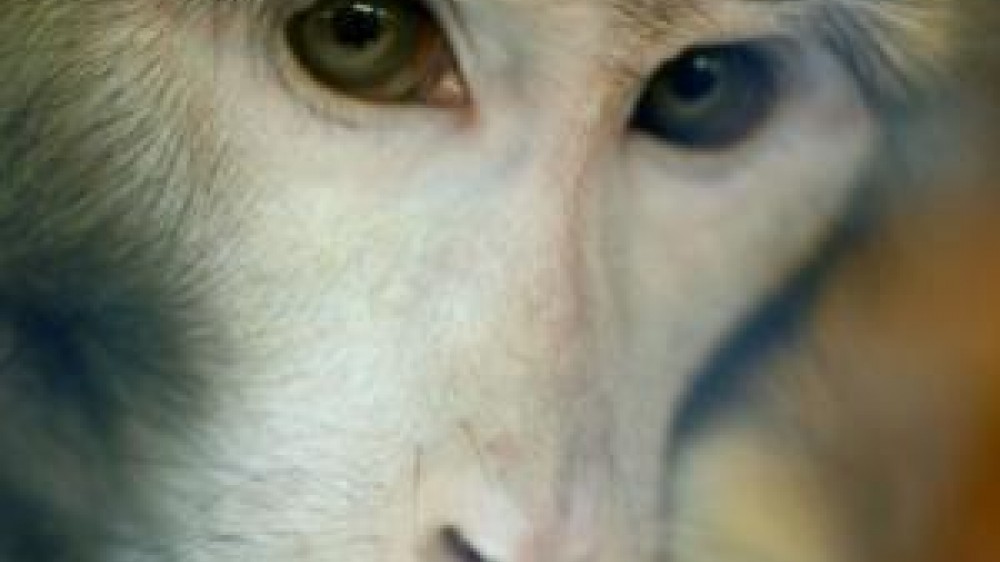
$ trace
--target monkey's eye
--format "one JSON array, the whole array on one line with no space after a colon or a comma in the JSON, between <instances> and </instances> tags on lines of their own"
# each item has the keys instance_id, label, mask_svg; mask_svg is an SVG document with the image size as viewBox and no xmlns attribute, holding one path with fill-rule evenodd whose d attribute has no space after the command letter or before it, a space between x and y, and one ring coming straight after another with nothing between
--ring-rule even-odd
<instances>
[{"instance_id":1,"label":"monkey's eye","mask_svg":"<svg viewBox=\"0 0 1000 562\"><path fill-rule=\"evenodd\" d=\"M344 93L372 101L444 103L456 97L454 62L442 31L431 14L417 0L320 0L292 17L287 32L293 54L313 78Z\"/></svg>"},{"instance_id":2,"label":"monkey's eye","mask_svg":"<svg viewBox=\"0 0 1000 562\"><path fill-rule=\"evenodd\" d=\"M727 45L691 49L665 65L655 75L640 100L632 125L670 143L694 149L716 149L725 148L745 139L761 125L774 107L780 89L773 55L757 47L746 45Z\"/></svg>"}]
</instances>

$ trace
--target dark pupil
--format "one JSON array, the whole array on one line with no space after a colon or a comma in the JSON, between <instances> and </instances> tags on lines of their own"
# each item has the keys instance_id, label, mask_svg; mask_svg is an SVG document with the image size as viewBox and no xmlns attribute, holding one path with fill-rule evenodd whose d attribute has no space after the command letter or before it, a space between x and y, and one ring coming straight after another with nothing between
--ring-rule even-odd
<instances>
[{"instance_id":1,"label":"dark pupil","mask_svg":"<svg viewBox=\"0 0 1000 562\"><path fill-rule=\"evenodd\" d=\"M672 89L674 94L681 100L687 102L696 102L710 96L714 93L720 82L719 69L716 60L706 55L698 55L681 62L679 67L673 72Z\"/></svg>"},{"instance_id":2,"label":"dark pupil","mask_svg":"<svg viewBox=\"0 0 1000 562\"><path fill-rule=\"evenodd\" d=\"M331 14L330 19L331 30L336 41L342 46L358 50L363 50L380 40L385 30L385 12L367 2L354 1Z\"/></svg>"}]
</instances>

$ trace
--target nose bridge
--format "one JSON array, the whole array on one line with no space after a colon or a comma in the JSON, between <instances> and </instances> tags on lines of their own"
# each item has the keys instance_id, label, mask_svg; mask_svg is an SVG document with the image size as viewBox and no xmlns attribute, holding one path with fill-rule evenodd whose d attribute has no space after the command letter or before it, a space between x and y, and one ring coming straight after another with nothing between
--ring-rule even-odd
<instances>
[{"instance_id":1,"label":"nose bridge","mask_svg":"<svg viewBox=\"0 0 1000 562\"><path fill-rule=\"evenodd\" d=\"M511 338L511 356L528 360L521 364L526 369L518 397L541 397L558 406L565 423L580 424L580 409L593 414L595 408L578 406L600 400L602 376L614 356L611 316L615 313L611 297L609 273L603 252L606 237L611 235L599 212L606 185L601 179L600 144L605 142L590 130L565 143L542 141L526 156L513 184L512 228L501 243L510 253L501 257L501 278L506 286L505 321L512 323L504 327ZM590 427L586 433L596 435L596 427Z\"/></svg>"},{"instance_id":2,"label":"nose bridge","mask_svg":"<svg viewBox=\"0 0 1000 562\"><path fill-rule=\"evenodd\" d=\"M473 340L475 350L459 361L463 387L489 403L471 413L448 440L456 452L433 459L429 453L421 488L423 523L430 526L419 536L438 535L438 544L425 552L451 551L452 556L428 557L427 562L443 560L492 560L498 562L594 562L621 559L607 553L622 546L613 539L622 536L615 486L612 401L605 382L615 356L607 317L614 308L606 290L609 275L602 260L603 240L608 234L598 212L608 184L602 176L602 152L609 135L598 111L585 113L562 110L548 114L542 130L556 130L560 133L532 139L517 148L502 174L490 175L492 202L502 201L501 221L481 226L489 250L477 258L489 261L494 290L479 294L490 314L481 318L481 336Z\"/></svg>"},{"instance_id":3,"label":"nose bridge","mask_svg":"<svg viewBox=\"0 0 1000 562\"><path fill-rule=\"evenodd\" d=\"M505 287L505 300L514 310L521 309L521 332L526 335L535 332L539 343L548 342L556 347L551 351L566 354L599 323L595 315L605 274L600 250L608 233L599 211L609 188L606 163L609 145L616 133L609 125L604 111L602 102L589 100L555 104L547 109L539 109L536 116L506 121L500 153L490 159L504 163L500 169L493 167L482 172L482 181L497 196L489 198L489 206L499 202L501 219L495 232L486 233L493 245L485 258L495 260L500 270L495 273Z\"/></svg>"},{"instance_id":4,"label":"nose bridge","mask_svg":"<svg viewBox=\"0 0 1000 562\"><path fill-rule=\"evenodd\" d=\"M511 194L512 223L525 235L536 237L528 242L540 253L532 260L545 275L535 289L548 294L550 304L563 303L564 328L594 326L593 296L604 278L600 250L609 233L601 220L602 202L611 194L614 146L620 139L628 118L626 108L630 87L594 35L607 33L606 25L598 24L606 14L590 5L567 3L545 8L553 20L579 21L581 34L567 34L548 49L533 53L532 62L516 82L532 84L530 88L496 94L483 92L480 132L489 146L490 160L505 162L504 169L493 169L483 181Z\"/></svg>"},{"instance_id":5,"label":"nose bridge","mask_svg":"<svg viewBox=\"0 0 1000 562\"><path fill-rule=\"evenodd\" d=\"M500 190L510 190L511 231L501 244L512 253L505 255L507 271L500 276L509 284L509 301L524 312L514 320L515 341L527 349L541 349L540 362L530 366L525 383L533 387L518 389L524 396L538 395L538 386L546 385L548 397L559 404L562 439L573 439L573 454L596 458L608 435L604 404L604 375L613 365L615 353L612 329L615 306L610 288L612 280L604 252L608 238L614 234L601 211L614 186L611 148L619 133L615 107L616 92L611 89L586 93L581 90L568 96L559 90L539 94L539 111L518 124L525 129L511 137L518 146L510 174L491 180L501 182ZM583 85L588 80L582 71L579 79Z\"/></svg>"},{"instance_id":6,"label":"nose bridge","mask_svg":"<svg viewBox=\"0 0 1000 562\"><path fill-rule=\"evenodd\" d=\"M488 164L475 172L475 193L465 192L477 209L470 240L460 242L462 249L471 248L474 262L465 266L464 282L479 285L467 294L477 315L459 332L449 332L448 349L458 353L447 367L461 391L455 425L425 450L412 493L419 517L416 548L419 562L491 560L497 562L604 562L626 558L611 553L623 546L622 498L616 497L613 403L607 381L614 365L613 302L604 250L610 232L600 210L613 185L609 155L621 128L621 112L614 107L621 93L605 85L588 90L587 85L607 83L590 79L582 63L571 88L542 84L518 110L484 112L478 125L476 153Z\"/></svg>"}]
</instances>

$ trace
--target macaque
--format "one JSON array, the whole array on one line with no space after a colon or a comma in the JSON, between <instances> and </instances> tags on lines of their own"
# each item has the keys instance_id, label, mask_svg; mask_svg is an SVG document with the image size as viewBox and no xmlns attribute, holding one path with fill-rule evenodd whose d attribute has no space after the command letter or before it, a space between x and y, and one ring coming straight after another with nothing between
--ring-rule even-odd
<instances>
[{"instance_id":1,"label":"macaque","mask_svg":"<svg viewBox=\"0 0 1000 562\"><path fill-rule=\"evenodd\" d=\"M997 98L989 92L993 1L974 0L0 0L0 562L865 562L912 551L963 552L969 562L983 562L995 512L991 342L992 281L986 236L968 257L910 241L900 268L879 234L842 237L860 221L883 233L918 184L949 183L958 150L943 138L988 147L992 130L973 143L957 122L979 123ZM810 297L796 301L783 348L764 340L734 366L732 392L713 392L713 364L805 275ZM935 323L949 308L914 280L923 270L945 274L976 323ZM979 360L986 366L953 364L954 355ZM927 201L952 202L944 189ZM885 268L891 287L875 285Z\"/></svg>"}]
</instances>

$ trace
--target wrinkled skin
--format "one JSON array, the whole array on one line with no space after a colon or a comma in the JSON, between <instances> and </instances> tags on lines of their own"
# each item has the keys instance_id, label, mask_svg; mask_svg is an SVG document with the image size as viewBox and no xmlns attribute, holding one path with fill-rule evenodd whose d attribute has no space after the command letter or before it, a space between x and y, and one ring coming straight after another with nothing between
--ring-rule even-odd
<instances>
[{"instance_id":1,"label":"wrinkled skin","mask_svg":"<svg viewBox=\"0 0 1000 562\"><path fill-rule=\"evenodd\" d=\"M853 3L819 0L798 5L745 1L486 0L433 3L455 51L467 99L446 107L366 103L309 80L289 57L282 30L292 8L309 2L144 0L0 0L0 358L0 554L3 562L264 562L652 561L665 559L671 526L670 463L678 416L694 378L720 341L821 246L857 194L876 182L894 156L892 129L909 108L892 80L864 82L813 19ZM690 151L628 127L637 96L661 64L692 45L770 35L785 37L793 54L790 87L773 116L751 138L723 150ZM922 70L948 58L951 2L933 1L859 8L860 27L880 25L882 46L902 53L895 70L923 89Z\"/></svg>"}]
</instances>

